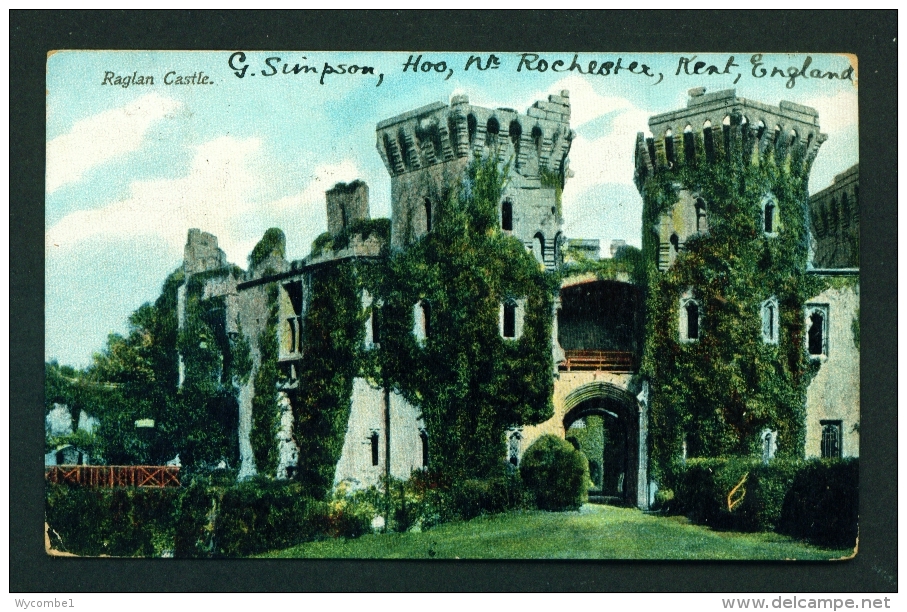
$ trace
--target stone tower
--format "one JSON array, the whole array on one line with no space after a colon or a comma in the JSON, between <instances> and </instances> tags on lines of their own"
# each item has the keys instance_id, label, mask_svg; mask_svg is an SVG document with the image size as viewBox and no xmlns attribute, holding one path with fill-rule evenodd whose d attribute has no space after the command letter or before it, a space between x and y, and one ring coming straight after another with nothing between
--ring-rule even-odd
<instances>
[{"instance_id":1,"label":"stone tower","mask_svg":"<svg viewBox=\"0 0 907 612\"><path fill-rule=\"evenodd\" d=\"M827 135L821 134L816 110L782 100L777 107L737 97L733 89L706 94L704 88L692 89L686 108L650 117L649 127L653 137L636 136L635 182L643 198L643 251L647 266L647 339L642 373L652 384L650 441L656 475L670 473L672 465L686 458L753 454L771 436L765 447L790 456L803 456L803 419L809 364L803 345L803 308L811 287L805 277L809 254L808 177L812 163Z\"/></svg>"},{"instance_id":2,"label":"stone tower","mask_svg":"<svg viewBox=\"0 0 907 612\"><path fill-rule=\"evenodd\" d=\"M377 126L377 148L391 177L392 193L392 248L400 249L429 232L437 220L443 201L460 182L467 164L473 159L497 154L503 163L510 162L508 181L498 212L502 229L520 239L548 269L553 269L558 263L562 220L560 202L566 171L566 159L574 134L569 126L570 110L568 91L562 91L560 95L550 95L547 101L537 101L524 115L508 108L489 109L471 105L466 95L453 96L450 105L434 103L380 122Z\"/></svg>"},{"instance_id":3,"label":"stone tower","mask_svg":"<svg viewBox=\"0 0 907 612\"><path fill-rule=\"evenodd\" d=\"M845 171L835 176L831 185L810 197L810 205L814 246L813 261L815 268L859 268L859 166L855 165Z\"/></svg>"},{"instance_id":4,"label":"stone tower","mask_svg":"<svg viewBox=\"0 0 907 612\"><path fill-rule=\"evenodd\" d=\"M330 190L326 192L326 197L328 232L335 236L345 230L349 229L355 221L369 219L368 185L359 179L348 184L344 183L338 183Z\"/></svg>"}]
</instances>

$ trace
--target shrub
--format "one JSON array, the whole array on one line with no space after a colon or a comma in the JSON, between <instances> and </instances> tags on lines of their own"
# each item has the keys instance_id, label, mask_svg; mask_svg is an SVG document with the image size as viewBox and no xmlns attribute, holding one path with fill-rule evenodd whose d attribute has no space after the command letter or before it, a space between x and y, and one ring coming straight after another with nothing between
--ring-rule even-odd
<instances>
[{"instance_id":1,"label":"shrub","mask_svg":"<svg viewBox=\"0 0 907 612\"><path fill-rule=\"evenodd\" d=\"M858 459L811 461L799 471L785 497L779 519L778 532L830 546L854 546L858 532L858 490L859 472Z\"/></svg>"},{"instance_id":2,"label":"shrub","mask_svg":"<svg viewBox=\"0 0 907 612\"><path fill-rule=\"evenodd\" d=\"M345 486L341 485L336 489L332 500L327 506L327 525L326 534L335 537L355 538L371 532L372 521L378 513L376 508L369 499L369 494L365 492L348 492Z\"/></svg>"},{"instance_id":3,"label":"shrub","mask_svg":"<svg viewBox=\"0 0 907 612\"><path fill-rule=\"evenodd\" d=\"M267 480L263 478L256 478L224 490L219 502L214 533L214 540L218 554L226 556L243 556L294 545L313 538L312 525L318 525L319 521L308 521L312 500L304 496L300 485Z\"/></svg>"},{"instance_id":4,"label":"shrub","mask_svg":"<svg viewBox=\"0 0 907 612\"><path fill-rule=\"evenodd\" d=\"M553 435L545 435L534 442L524 454L520 470L523 482L527 488L534 496L536 504L540 509L558 511L577 509L587 500L588 462L582 453L574 449L570 443Z\"/></svg>"},{"instance_id":5,"label":"shrub","mask_svg":"<svg viewBox=\"0 0 907 612\"><path fill-rule=\"evenodd\" d=\"M46 519L51 542L55 549L91 556L160 556L166 553L172 554L174 530L173 517L179 492L175 490L141 489L95 489L48 484L46 491Z\"/></svg>"},{"instance_id":6,"label":"shrub","mask_svg":"<svg viewBox=\"0 0 907 612\"><path fill-rule=\"evenodd\" d=\"M755 459L739 458L691 459L679 477L672 510L686 514L693 521L714 527L747 531L775 531L821 544L847 546L854 544L857 531L857 489L858 473L857 460L832 461L824 460L773 460L767 464ZM728 495L742 481L731 500L740 502L728 508Z\"/></svg>"},{"instance_id":7,"label":"shrub","mask_svg":"<svg viewBox=\"0 0 907 612\"><path fill-rule=\"evenodd\" d=\"M504 512L525 506L525 494L519 474L515 473L495 476L485 479L471 479L455 484L448 493L450 502L448 508L453 519L469 520L483 514L492 514Z\"/></svg>"}]
</instances>

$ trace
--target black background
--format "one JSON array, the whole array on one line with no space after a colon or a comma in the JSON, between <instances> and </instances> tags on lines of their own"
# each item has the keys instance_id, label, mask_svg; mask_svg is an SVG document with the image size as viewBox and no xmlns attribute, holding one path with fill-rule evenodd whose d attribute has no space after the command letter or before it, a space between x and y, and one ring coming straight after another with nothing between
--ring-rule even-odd
<instances>
[{"instance_id":1,"label":"black background","mask_svg":"<svg viewBox=\"0 0 907 612\"><path fill-rule=\"evenodd\" d=\"M10 592L151 591L487 591L563 591L856 592L897 590L897 114L897 12L779 12L775 11L525 12L194 12L10 12ZM861 188L861 483L859 552L853 560L838 562L664 562L236 560L205 561L49 558L43 546L43 448L44 240L45 64L47 51L56 49L130 49L492 51L799 52L846 52L858 55Z\"/></svg>"}]
</instances>

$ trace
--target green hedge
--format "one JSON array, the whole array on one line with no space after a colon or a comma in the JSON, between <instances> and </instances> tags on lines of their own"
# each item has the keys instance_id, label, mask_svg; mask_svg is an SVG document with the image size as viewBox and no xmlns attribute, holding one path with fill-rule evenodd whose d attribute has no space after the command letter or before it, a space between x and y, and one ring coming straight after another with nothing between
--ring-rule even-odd
<instances>
[{"instance_id":1,"label":"green hedge","mask_svg":"<svg viewBox=\"0 0 907 612\"><path fill-rule=\"evenodd\" d=\"M781 533L831 546L851 546L855 544L858 533L858 492L859 472L858 459L811 462L798 472L790 492L784 501L777 530Z\"/></svg>"},{"instance_id":2,"label":"green hedge","mask_svg":"<svg viewBox=\"0 0 907 612\"><path fill-rule=\"evenodd\" d=\"M765 464L753 458L691 459L679 476L669 510L685 514L693 521L719 529L732 529L744 531L776 531L823 544L847 546L853 544L856 538L857 518L858 464L856 459L831 461L827 460L773 460ZM728 501L729 494L739 483L740 487L731 498L731 508Z\"/></svg>"},{"instance_id":3,"label":"green hedge","mask_svg":"<svg viewBox=\"0 0 907 612\"><path fill-rule=\"evenodd\" d=\"M213 485L206 479L200 478L185 487L154 489L132 488L98 489L48 484L46 490L46 519L53 549L85 556L103 555L133 557L175 556L184 558L227 557L245 556L325 537L358 537L370 531L375 508L352 497L340 496L329 502L318 501L308 496L301 485L256 479L230 486Z\"/></svg>"},{"instance_id":4,"label":"green hedge","mask_svg":"<svg viewBox=\"0 0 907 612\"><path fill-rule=\"evenodd\" d=\"M87 556L111 556L122 557L145 556L161 556L173 550L174 525L172 518L181 493L178 489L103 489L71 488L65 485L48 485L46 493L46 518L51 544L55 549Z\"/></svg>"},{"instance_id":5,"label":"green hedge","mask_svg":"<svg viewBox=\"0 0 907 612\"><path fill-rule=\"evenodd\" d=\"M578 509L587 500L589 479L588 462L585 456L565 440L553 435L544 435L534 442L524 454L520 468L520 473L527 488L534 495L536 504L540 509L557 511Z\"/></svg>"}]
</instances>

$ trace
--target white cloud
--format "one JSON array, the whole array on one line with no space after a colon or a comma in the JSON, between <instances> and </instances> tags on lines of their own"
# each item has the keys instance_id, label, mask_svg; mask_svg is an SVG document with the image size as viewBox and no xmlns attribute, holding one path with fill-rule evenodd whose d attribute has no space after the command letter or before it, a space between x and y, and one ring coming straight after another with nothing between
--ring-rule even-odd
<instances>
[{"instance_id":1,"label":"white cloud","mask_svg":"<svg viewBox=\"0 0 907 612\"><path fill-rule=\"evenodd\" d=\"M181 254L188 228L196 227L215 235L231 261L242 264L249 251L267 227L280 226L292 237L298 230L302 235L304 245L324 229L324 192L339 180L351 180L358 175L356 164L348 160L318 166L304 189L294 194L263 202L255 197L277 178L268 172L259 138L240 139L224 136L198 146L187 173L183 177L132 182L128 197L98 209L76 211L64 217L45 233L45 249L49 257L94 237L125 240L141 237L152 237L165 243L171 253Z\"/></svg>"},{"instance_id":2,"label":"white cloud","mask_svg":"<svg viewBox=\"0 0 907 612\"><path fill-rule=\"evenodd\" d=\"M111 109L76 122L70 131L49 141L46 148L47 159L46 190L49 194L69 183L78 182L86 172L109 161L139 149L150 126L179 107L181 102L152 93L137 98L123 107Z\"/></svg>"},{"instance_id":3,"label":"white cloud","mask_svg":"<svg viewBox=\"0 0 907 612\"><path fill-rule=\"evenodd\" d=\"M625 111L630 112L636 109L630 100L622 97L603 95L597 92L589 80L577 75L571 75L554 83L549 89L547 93L559 95L562 90L568 90L571 104L571 127L577 128L597 118L616 111ZM646 126L645 120L641 125Z\"/></svg>"},{"instance_id":4,"label":"white cloud","mask_svg":"<svg viewBox=\"0 0 907 612\"><path fill-rule=\"evenodd\" d=\"M820 96L809 98L800 103L815 108L819 114L819 121L822 133L833 134L844 131L848 127L856 126L858 122L858 98L856 92L842 91L830 96Z\"/></svg>"}]
</instances>

